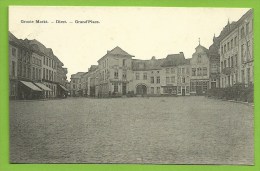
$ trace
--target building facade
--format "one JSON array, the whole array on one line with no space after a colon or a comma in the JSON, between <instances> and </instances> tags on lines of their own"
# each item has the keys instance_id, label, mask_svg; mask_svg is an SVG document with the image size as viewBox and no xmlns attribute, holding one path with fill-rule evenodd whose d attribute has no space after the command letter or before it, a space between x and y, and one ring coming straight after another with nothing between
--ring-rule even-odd
<instances>
[{"instance_id":1,"label":"building facade","mask_svg":"<svg viewBox=\"0 0 260 171\"><path fill-rule=\"evenodd\" d=\"M66 79L67 70L61 73L63 80L58 80L57 73L57 65L59 60L53 53L52 49L46 47L41 43L36 40L21 39L17 39L13 34L9 32L9 48L10 82L10 99L34 99L50 97L48 98L54 98L58 97L57 95L58 85L65 85ZM63 88L65 92L67 88Z\"/></svg>"},{"instance_id":2,"label":"building facade","mask_svg":"<svg viewBox=\"0 0 260 171\"><path fill-rule=\"evenodd\" d=\"M190 89L190 93L196 95L201 95L207 93L207 91L209 88L209 67L210 62L208 54L208 49L199 44L195 49L196 50L195 53L194 52L190 61L191 73L191 77L190 83L191 87Z\"/></svg>"},{"instance_id":3,"label":"building facade","mask_svg":"<svg viewBox=\"0 0 260 171\"><path fill-rule=\"evenodd\" d=\"M230 31L223 39L220 43L220 69L221 73L220 78L220 87L224 88L227 87L231 87L237 84L241 84L247 87L253 84L253 72L254 68L253 61L253 21L253 10L251 9L236 22L233 25L233 27L229 26Z\"/></svg>"},{"instance_id":4,"label":"building facade","mask_svg":"<svg viewBox=\"0 0 260 171\"><path fill-rule=\"evenodd\" d=\"M134 56L125 51L118 46L106 53L103 57L98 60L98 64L83 75L76 78L72 75L71 87L73 91L83 91L82 96L86 91L88 95L94 97L122 96L134 94L142 96L146 95L153 96L175 96L198 95L205 95L210 89L225 88L241 83L247 87L253 85L253 72L254 68L253 61L253 10L251 9L236 22L228 22L217 38L214 34L213 40L213 44L207 49L199 43L194 52L191 58L186 58L182 52L178 54L169 54L166 58L158 59L154 57L148 60L133 59Z\"/></svg>"}]
</instances>

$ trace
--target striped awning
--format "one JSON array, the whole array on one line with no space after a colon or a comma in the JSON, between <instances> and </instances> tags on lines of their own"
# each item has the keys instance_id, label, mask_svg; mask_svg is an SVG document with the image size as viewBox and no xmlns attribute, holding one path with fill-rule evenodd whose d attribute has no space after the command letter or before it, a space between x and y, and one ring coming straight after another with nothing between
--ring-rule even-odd
<instances>
[{"instance_id":1,"label":"striped awning","mask_svg":"<svg viewBox=\"0 0 260 171\"><path fill-rule=\"evenodd\" d=\"M43 91L31 82L23 81L19 81L22 83L26 86L35 91Z\"/></svg>"},{"instance_id":2,"label":"striped awning","mask_svg":"<svg viewBox=\"0 0 260 171\"><path fill-rule=\"evenodd\" d=\"M62 85L60 83L59 85L64 91L68 91L69 90Z\"/></svg>"},{"instance_id":3,"label":"striped awning","mask_svg":"<svg viewBox=\"0 0 260 171\"><path fill-rule=\"evenodd\" d=\"M52 91L50 88L45 85L41 83L35 83L36 85L45 91Z\"/></svg>"}]
</instances>

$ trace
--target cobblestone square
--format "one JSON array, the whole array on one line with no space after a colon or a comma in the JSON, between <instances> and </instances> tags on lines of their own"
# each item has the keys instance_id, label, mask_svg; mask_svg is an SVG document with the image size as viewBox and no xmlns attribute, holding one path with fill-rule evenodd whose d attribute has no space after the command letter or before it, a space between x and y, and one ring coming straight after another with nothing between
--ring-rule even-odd
<instances>
[{"instance_id":1,"label":"cobblestone square","mask_svg":"<svg viewBox=\"0 0 260 171\"><path fill-rule=\"evenodd\" d=\"M253 130L253 107L249 105L212 99L201 96L192 96L190 97L152 97L148 98L144 97L103 99L79 98L71 98L59 100L17 101L10 101L10 159L12 163L130 163L165 164L253 164L254 159Z\"/></svg>"}]
</instances>

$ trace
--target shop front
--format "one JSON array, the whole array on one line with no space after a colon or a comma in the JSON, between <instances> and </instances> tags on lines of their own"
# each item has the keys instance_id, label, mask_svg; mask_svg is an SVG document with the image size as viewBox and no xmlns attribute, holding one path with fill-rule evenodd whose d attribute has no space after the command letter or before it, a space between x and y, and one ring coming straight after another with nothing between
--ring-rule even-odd
<instances>
[{"instance_id":1,"label":"shop front","mask_svg":"<svg viewBox=\"0 0 260 171\"><path fill-rule=\"evenodd\" d=\"M34 84L32 82L26 81L19 81L18 88L18 99L26 100L39 99L42 97L42 90Z\"/></svg>"}]
</instances>

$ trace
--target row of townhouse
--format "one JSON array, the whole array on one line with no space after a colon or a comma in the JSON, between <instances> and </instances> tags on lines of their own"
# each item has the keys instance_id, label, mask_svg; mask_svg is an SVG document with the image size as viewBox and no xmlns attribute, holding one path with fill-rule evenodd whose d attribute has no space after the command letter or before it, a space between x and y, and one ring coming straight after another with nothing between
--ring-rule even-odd
<instances>
[{"instance_id":1,"label":"row of townhouse","mask_svg":"<svg viewBox=\"0 0 260 171\"><path fill-rule=\"evenodd\" d=\"M245 14L236 22L229 24L228 22L228 27L229 31L227 35L220 41L220 47L219 51L220 57L220 87L224 88L225 87L233 86L237 83L241 83L246 86L253 85L254 77L253 79L254 71L254 62L253 64L254 59L253 45L254 41L253 36L253 10L251 9Z\"/></svg>"},{"instance_id":2,"label":"row of townhouse","mask_svg":"<svg viewBox=\"0 0 260 171\"><path fill-rule=\"evenodd\" d=\"M10 82L9 85L10 89L9 93L10 99L27 99L46 98L63 97L67 94L66 91L68 91L66 87L67 79L67 68L62 67L64 64L54 55L52 49L46 47L41 43L36 40L27 40L18 39L9 31L9 78Z\"/></svg>"},{"instance_id":3,"label":"row of townhouse","mask_svg":"<svg viewBox=\"0 0 260 171\"><path fill-rule=\"evenodd\" d=\"M108 51L102 58L98 60L98 65L92 65L87 72L79 72L71 76L70 91L72 96L83 96L104 97L117 95L118 96L130 94L158 96L161 95L188 95L195 94L200 95L205 93L210 88L209 75L209 64L208 49L199 44L196 48L196 50L191 59L186 59L183 53L175 54L171 54L162 59L157 59L153 57L149 60L131 59L134 57L119 47L116 47L110 51Z\"/></svg>"},{"instance_id":4,"label":"row of townhouse","mask_svg":"<svg viewBox=\"0 0 260 171\"><path fill-rule=\"evenodd\" d=\"M88 96L103 97L117 95L124 95L131 94L156 96L157 95L201 95L206 93L208 89L215 88L223 88L240 83L247 85L253 84L253 13L252 8L236 22L228 23L217 37L214 34L213 43L208 49L199 44L196 48L191 58L186 59L183 53L169 55L165 58L157 59L153 57L149 60L132 59L134 57L119 47L116 47L106 53L103 57L98 60L98 65L94 65L86 72L81 72L71 76L71 94L78 96Z\"/></svg>"}]
</instances>

